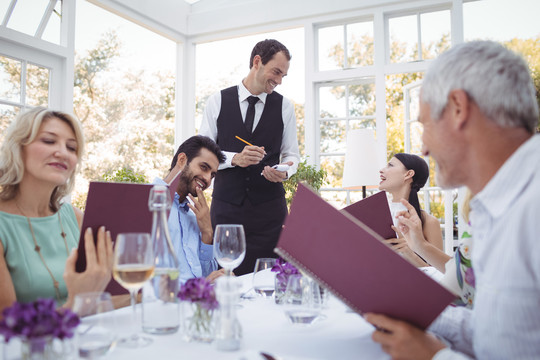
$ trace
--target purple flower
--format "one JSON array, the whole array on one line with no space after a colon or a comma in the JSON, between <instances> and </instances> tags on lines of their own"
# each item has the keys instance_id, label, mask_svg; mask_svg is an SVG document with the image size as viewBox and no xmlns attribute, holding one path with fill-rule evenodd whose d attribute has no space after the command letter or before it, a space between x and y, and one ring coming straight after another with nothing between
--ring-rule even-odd
<instances>
[{"instance_id":1,"label":"purple flower","mask_svg":"<svg viewBox=\"0 0 540 360\"><path fill-rule=\"evenodd\" d=\"M467 268L467 269L465 273L465 279L466 283L470 284L474 289L475 285L475 277L474 273L473 268Z\"/></svg>"},{"instance_id":2,"label":"purple flower","mask_svg":"<svg viewBox=\"0 0 540 360\"><path fill-rule=\"evenodd\" d=\"M180 300L199 303L203 309L209 310L213 310L217 308L219 304L216 298L215 290L211 283L203 277L197 278L188 279L181 287L178 293L178 297Z\"/></svg>"},{"instance_id":3,"label":"purple flower","mask_svg":"<svg viewBox=\"0 0 540 360\"><path fill-rule=\"evenodd\" d=\"M298 269L293 265L289 263L284 261L282 258L278 258L275 265L271 269L272 272L277 272L276 277L279 284L286 287L288 280L289 276L295 274L299 274Z\"/></svg>"},{"instance_id":4,"label":"purple flower","mask_svg":"<svg viewBox=\"0 0 540 360\"><path fill-rule=\"evenodd\" d=\"M36 338L49 335L61 339L72 337L75 329L80 321L77 315L68 309L64 309L56 310L56 305L54 300L50 299L39 299L30 303L24 303L14 302L12 306L3 310L3 320L0 321L0 332L5 338L6 343L12 337L20 336L28 338Z\"/></svg>"}]
</instances>

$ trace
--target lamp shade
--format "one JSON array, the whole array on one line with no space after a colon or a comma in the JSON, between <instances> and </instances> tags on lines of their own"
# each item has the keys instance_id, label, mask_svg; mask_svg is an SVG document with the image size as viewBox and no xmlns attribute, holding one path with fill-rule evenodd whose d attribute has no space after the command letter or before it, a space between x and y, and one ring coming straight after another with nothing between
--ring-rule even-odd
<instances>
[{"instance_id":1,"label":"lamp shade","mask_svg":"<svg viewBox=\"0 0 540 360\"><path fill-rule=\"evenodd\" d=\"M348 189L362 189L362 186L378 185L380 181L379 173L380 167L377 160L378 158L376 151L376 143L373 130L369 129L356 129L348 132L347 137L345 161L344 165L343 188Z\"/></svg>"}]
</instances>

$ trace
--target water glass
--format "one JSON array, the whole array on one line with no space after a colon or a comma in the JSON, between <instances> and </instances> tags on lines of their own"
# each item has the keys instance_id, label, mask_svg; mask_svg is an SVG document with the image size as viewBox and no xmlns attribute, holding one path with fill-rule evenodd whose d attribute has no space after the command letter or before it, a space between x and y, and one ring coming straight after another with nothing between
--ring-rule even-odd
<instances>
[{"instance_id":1,"label":"water glass","mask_svg":"<svg viewBox=\"0 0 540 360\"><path fill-rule=\"evenodd\" d=\"M300 274L294 274L289 277L283 301L283 307L285 314L291 323L297 325L309 325L315 322L320 316L322 306L321 305L320 289L317 283L308 277Z\"/></svg>"},{"instance_id":2,"label":"water glass","mask_svg":"<svg viewBox=\"0 0 540 360\"><path fill-rule=\"evenodd\" d=\"M275 281L276 273L270 271L276 262L276 258L257 258L255 266L253 276L253 287L255 292L260 295L264 297L270 297L273 295L275 287Z\"/></svg>"},{"instance_id":3,"label":"water glass","mask_svg":"<svg viewBox=\"0 0 540 360\"><path fill-rule=\"evenodd\" d=\"M214 256L219 264L224 268L226 276L231 276L233 270L241 264L245 256L246 250L246 243L243 225L237 224L220 224L216 226L214 233L214 243L213 247L214 251Z\"/></svg>"},{"instance_id":4,"label":"water glass","mask_svg":"<svg viewBox=\"0 0 540 360\"><path fill-rule=\"evenodd\" d=\"M77 294L74 299L73 311L77 313L81 319L81 322L77 329L76 335L79 358L95 359L106 354L113 346L116 340L116 325L113 306L110 293L105 292L93 292Z\"/></svg>"}]
</instances>

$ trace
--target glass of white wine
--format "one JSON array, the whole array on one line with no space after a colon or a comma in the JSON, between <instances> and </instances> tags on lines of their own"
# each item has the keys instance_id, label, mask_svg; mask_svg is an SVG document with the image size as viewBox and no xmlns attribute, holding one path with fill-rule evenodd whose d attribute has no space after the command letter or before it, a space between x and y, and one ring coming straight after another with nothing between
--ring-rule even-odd
<instances>
[{"instance_id":1,"label":"glass of white wine","mask_svg":"<svg viewBox=\"0 0 540 360\"><path fill-rule=\"evenodd\" d=\"M220 224L216 226L214 234L214 256L221 267L222 266L225 270L225 276L232 276L232 270L240 265L245 257L246 247L245 235L243 225L235 224Z\"/></svg>"},{"instance_id":2,"label":"glass of white wine","mask_svg":"<svg viewBox=\"0 0 540 360\"><path fill-rule=\"evenodd\" d=\"M142 287L152 276L154 272L154 266L153 245L149 233L119 233L115 243L114 255L113 276L116 281L130 292L133 317L133 325L137 329L136 301L136 294ZM146 336L142 336L136 331L131 336L120 341L118 345L122 346L134 348L146 346L152 343L152 339Z\"/></svg>"}]
</instances>

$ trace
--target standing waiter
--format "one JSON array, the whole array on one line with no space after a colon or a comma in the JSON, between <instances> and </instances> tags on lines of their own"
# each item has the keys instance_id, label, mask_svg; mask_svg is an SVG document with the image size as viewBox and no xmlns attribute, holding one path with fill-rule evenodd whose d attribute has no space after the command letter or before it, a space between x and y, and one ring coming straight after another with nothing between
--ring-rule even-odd
<instances>
[{"instance_id":1,"label":"standing waiter","mask_svg":"<svg viewBox=\"0 0 540 360\"><path fill-rule=\"evenodd\" d=\"M212 224L242 224L245 230L247 247L246 256L242 264L233 271L239 276L253 271L256 259L263 257L277 257L273 251L277 243L287 210L282 182L295 173L299 162L299 155L296 131L296 121L293 104L273 90L288 73L291 57L287 48L278 41L267 39L256 44L250 58L250 71L240 84L220 91L209 97L204 113L200 134L207 136L215 140L226 156L226 162L221 164L215 178L211 212ZM281 171L271 168L277 164L290 165L287 171Z\"/></svg>"}]
</instances>

